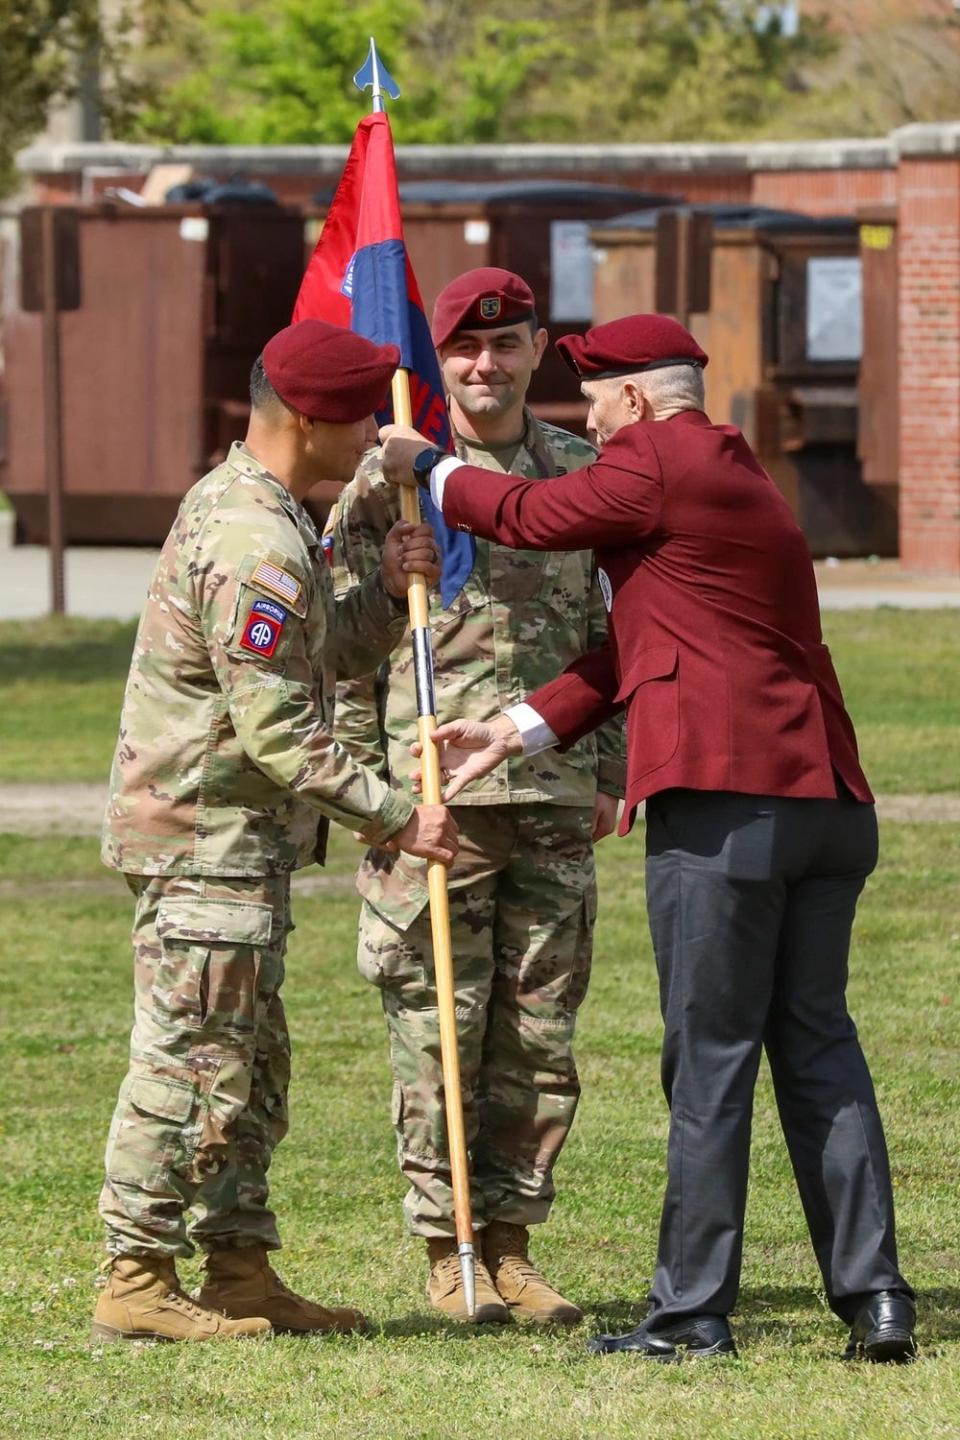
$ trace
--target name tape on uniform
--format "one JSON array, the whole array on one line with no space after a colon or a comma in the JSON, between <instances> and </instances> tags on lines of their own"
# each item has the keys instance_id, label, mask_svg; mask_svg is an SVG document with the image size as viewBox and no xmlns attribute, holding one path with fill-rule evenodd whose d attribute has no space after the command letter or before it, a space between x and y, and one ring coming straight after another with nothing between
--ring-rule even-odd
<instances>
[{"instance_id":1,"label":"name tape on uniform","mask_svg":"<svg viewBox=\"0 0 960 1440\"><path fill-rule=\"evenodd\" d=\"M297 578L278 566L268 561L260 561L252 573L250 583L254 585L259 584L287 602L293 609L299 601L302 589L301 583Z\"/></svg>"},{"instance_id":2,"label":"name tape on uniform","mask_svg":"<svg viewBox=\"0 0 960 1440\"><path fill-rule=\"evenodd\" d=\"M270 658L274 653L288 615L286 608L265 600L257 600L252 607L240 643L241 647L262 657Z\"/></svg>"}]
</instances>

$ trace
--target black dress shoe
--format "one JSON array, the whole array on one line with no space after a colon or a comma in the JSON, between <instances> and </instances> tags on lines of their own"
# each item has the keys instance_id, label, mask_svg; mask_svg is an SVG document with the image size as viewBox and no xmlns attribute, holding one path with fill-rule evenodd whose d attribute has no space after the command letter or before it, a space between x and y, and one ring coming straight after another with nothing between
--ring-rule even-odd
<instances>
[{"instance_id":1,"label":"black dress shoe","mask_svg":"<svg viewBox=\"0 0 960 1440\"><path fill-rule=\"evenodd\" d=\"M849 1342L844 1353L844 1360L863 1358L873 1362L910 1363L917 1355L914 1329L916 1312L914 1302L906 1296L893 1291L881 1291L871 1297L856 1315L851 1330Z\"/></svg>"},{"instance_id":2,"label":"black dress shoe","mask_svg":"<svg viewBox=\"0 0 960 1440\"><path fill-rule=\"evenodd\" d=\"M737 1356L736 1347L726 1318L709 1315L701 1315L686 1318L651 1330L649 1319L632 1331L622 1335L600 1335L589 1341L586 1348L595 1354L630 1352L637 1353L647 1358L667 1363L680 1360L677 1345L685 1347L687 1358L702 1358L723 1355Z\"/></svg>"}]
</instances>

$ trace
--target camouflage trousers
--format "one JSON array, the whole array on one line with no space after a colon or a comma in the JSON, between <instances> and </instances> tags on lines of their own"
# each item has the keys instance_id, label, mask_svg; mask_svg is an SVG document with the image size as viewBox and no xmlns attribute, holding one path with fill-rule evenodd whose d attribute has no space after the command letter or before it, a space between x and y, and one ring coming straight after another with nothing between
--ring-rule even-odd
<instances>
[{"instance_id":1,"label":"camouflage trousers","mask_svg":"<svg viewBox=\"0 0 960 1440\"><path fill-rule=\"evenodd\" d=\"M596 890L591 833L592 809L541 804L454 807L462 846L449 878L457 1014L466 1131L470 1155L473 1216L478 1228L495 1219L525 1225L545 1221L554 1197L553 1167L572 1124L581 1091L572 1049L577 1008L585 995L590 973ZM394 1078L393 1107L400 1167L410 1186L403 1206L411 1233L429 1237L453 1234L453 1207L443 1104L438 1020L425 871L417 862L372 849L361 868L357 886L363 895L358 957L361 974L381 989Z\"/></svg>"},{"instance_id":2,"label":"camouflage trousers","mask_svg":"<svg viewBox=\"0 0 960 1440\"><path fill-rule=\"evenodd\" d=\"M107 1143L106 1178L98 1207L108 1230L107 1247L111 1253L191 1254L194 1247L187 1235L186 1212L192 1211L191 1239L207 1249L258 1243L279 1248L275 1216L268 1206L267 1172L274 1148L286 1132L290 1047L280 991L290 919L289 876L217 879L181 876L126 877L136 897L133 939L135 966L135 1016L128 1073L122 1084Z\"/></svg>"}]
</instances>

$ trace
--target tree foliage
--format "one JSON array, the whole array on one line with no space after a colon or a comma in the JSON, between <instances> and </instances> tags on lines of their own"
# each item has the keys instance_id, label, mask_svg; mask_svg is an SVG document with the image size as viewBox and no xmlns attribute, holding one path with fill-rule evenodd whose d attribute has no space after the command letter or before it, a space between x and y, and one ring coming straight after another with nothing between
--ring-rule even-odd
<instances>
[{"instance_id":1,"label":"tree foliage","mask_svg":"<svg viewBox=\"0 0 960 1440\"><path fill-rule=\"evenodd\" d=\"M405 94L392 113L398 139L409 141L479 141L727 138L765 119L797 76L799 66L829 48L825 24L811 21L793 35L783 33L775 8L741 0L605 0L546 0L523 7L520 18L511 0L491 0L480 14L453 0L361 0L349 9L338 0L278 0L269 6L244 0L206 0L190 31L190 69L173 79L136 126L137 138L245 143L311 143L349 139L359 105L350 81L372 33Z\"/></svg>"},{"instance_id":2,"label":"tree foliage","mask_svg":"<svg viewBox=\"0 0 960 1440\"><path fill-rule=\"evenodd\" d=\"M188 143L315 143L348 141L364 104L351 83L372 34L404 93L391 112L397 139L408 142L619 141L709 141L760 137L880 133L911 120L951 118L958 112L960 17L928 0L832 0L804 6L800 27L789 31L782 23L783 6L767 0L581 0L486 0L482 10L455 0L219 0L42 0L0 0L0 192L12 182L12 154L41 127L50 103L76 92L96 69L106 130L118 138Z\"/></svg>"},{"instance_id":3,"label":"tree foliage","mask_svg":"<svg viewBox=\"0 0 960 1440\"><path fill-rule=\"evenodd\" d=\"M128 129L144 98L144 87L137 74L136 55L142 47L162 40L176 25L180 14L192 0L119 0L111 24L103 23L100 0L0 0L0 195L16 185L15 153L44 126L49 110L55 103L73 98L88 86L109 128Z\"/></svg>"},{"instance_id":4,"label":"tree foliage","mask_svg":"<svg viewBox=\"0 0 960 1440\"><path fill-rule=\"evenodd\" d=\"M12 187L14 179L13 158L16 151L42 125L51 102L76 87L82 57L89 54L97 34L96 5L89 0L39 0L25 4L18 0L0 0L0 187L0 193Z\"/></svg>"}]
</instances>

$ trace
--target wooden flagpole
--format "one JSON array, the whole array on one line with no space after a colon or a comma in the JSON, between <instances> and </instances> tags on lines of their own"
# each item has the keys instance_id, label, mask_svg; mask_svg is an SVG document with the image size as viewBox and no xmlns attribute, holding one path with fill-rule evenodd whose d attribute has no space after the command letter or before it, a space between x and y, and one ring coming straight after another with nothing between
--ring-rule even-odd
<instances>
[{"instance_id":1,"label":"wooden flagpole","mask_svg":"<svg viewBox=\"0 0 960 1440\"><path fill-rule=\"evenodd\" d=\"M475 1254L456 1018L453 960L446 867L440 862L430 861L427 868L429 902L439 1023L445 1116L452 1182L456 1234L467 1313L472 1319L475 1313ZM439 753L431 738L437 726L428 594L425 576L413 572L407 579L408 609L415 664L419 739L422 749L421 788L424 804L443 804ZM369 59L354 78L360 90L372 84L374 112L384 110L383 89L395 97L399 92L383 67L371 37ZM392 381L393 418L398 425L413 426L408 370L400 369ZM417 490L409 486L400 486L401 518L416 525L422 520Z\"/></svg>"}]
</instances>

